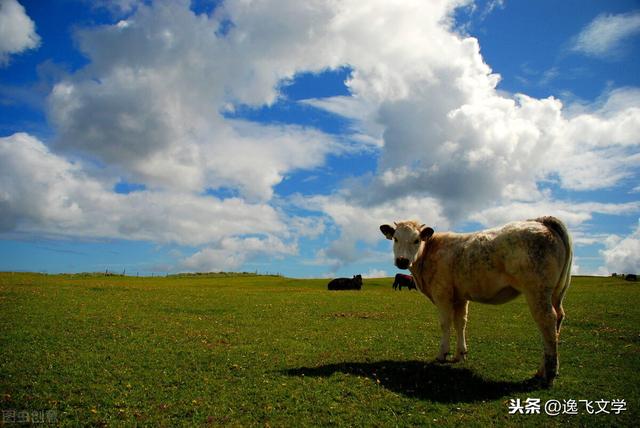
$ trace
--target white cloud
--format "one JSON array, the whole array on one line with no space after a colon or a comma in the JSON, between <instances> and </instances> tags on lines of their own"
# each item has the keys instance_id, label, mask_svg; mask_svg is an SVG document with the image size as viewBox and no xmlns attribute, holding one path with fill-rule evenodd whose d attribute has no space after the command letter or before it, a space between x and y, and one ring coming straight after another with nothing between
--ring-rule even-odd
<instances>
[{"instance_id":1,"label":"white cloud","mask_svg":"<svg viewBox=\"0 0 640 428\"><path fill-rule=\"evenodd\" d=\"M383 135L384 128L380 124L376 122L377 110L377 106L357 96L336 96L318 99L309 99L301 101L301 103L316 107L349 119L354 122L352 139L356 139L362 142L365 149L368 146L374 148L382 148L384 144Z\"/></svg>"},{"instance_id":2,"label":"white cloud","mask_svg":"<svg viewBox=\"0 0 640 428\"><path fill-rule=\"evenodd\" d=\"M192 271L216 272L217 271L231 271L239 269L246 261L251 260L257 257L266 258L278 258L287 255L292 255L297 253L297 246L294 244L287 244L279 239L272 236L264 238L251 237L245 238L239 238L233 237L225 238L220 241L214 246L208 246L198 251L192 255L182 260L180 264L182 268Z\"/></svg>"},{"instance_id":3,"label":"white cloud","mask_svg":"<svg viewBox=\"0 0 640 428\"><path fill-rule=\"evenodd\" d=\"M612 236L605 244L606 248L600 252L604 258L607 271L611 273L632 273L636 274L640 273L640 223L631 234L625 237Z\"/></svg>"},{"instance_id":4,"label":"white cloud","mask_svg":"<svg viewBox=\"0 0 640 428\"><path fill-rule=\"evenodd\" d=\"M545 215L553 215L561 219L571 228L577 228L593 219L593 214L620 215L626 215L640 212L640 202L618 203L574 202L553 200L545 197L539 200L524 202L515 201L507 204L485 209L474 213L468 218L487 227L493 227L513 221L539 217ZM581 237L585 243L589 243L586 237Z\"/></svg>"},{"instance_id":5,"label":"white cloud","mask_svg":"<svg viewBox=\"0 0 640 428\"><path fill-rule=\"evenodd\" d=\"M243 24L245 4L238 5L233 36L225 37L215 35L221 24L219 16L195 15L189 8L188 2L160 2L149 6L139 5L134 15L116 25L85 29L76 34L81 49L92 61L87 67L57 84L49 97L49 115L58 132L56 143L58 149L78 151L125 170L135 180L156 188L200 191L207 188L230 187L238 189L244 196L253 200L268 200L272 195L272 188L290 171L322 165L327 154L342 151L341 145L326 134L295 126L266 126L227 118L222 114L229 102L239 102L257 106L275 101L279 80L292 76L301 65L291 51L274 52L285 48L285 39L269 45L242 32L245 25L261 25L257 22ZM279 36L269 33L258 36L270 38ZM322 61L316 66L324 69L328 65ZM249 26L246 31L257 31Z\"/></svg>"},{"instance_id":6,"label":"white cloud","mask_svg":"<svg viewBox=\"0 0 640 428\"><path fill-rule=\"evenodd\" d=\"M26 13L24 7L15 0L0 0L0 66L6 65L9 61L9 55L16 54L31 49L37 48L40 44L40 38L35 30L35 24Z\"/></svg>"},{"instance_id":7,"label":"white cloud","mask_svg":"<svg viewBox=\"0 0 640 428\"><path fill-rule=\"evenodd\" d=\"M640 12L633 12L624 14L602 14L598 16L583 29L574 39L572 45L572 50L589 56L600 58L618 58L623 54L624 48L624 42L640 33Z\"/></svg>"},{"instance_id":8,"label":"white cloud","mask_svg":"<svg viewBox=\"0 0 640 428\"><path fill-rule=\"evenodd\" d=\"M271 198L272 188L288 171L322 165L327 154L342 151L340 145L319 132L287 126L267 127L227 119L219 113L230 101L258 105L275 101L278 83L300 71L316 71L348 64L355 70L348 83L355 95L380 117L390 147L406 130L403 122L422 119L414 113L404 120L392 103L406 104L405 99L416 96L441 99L433 109L420 103L416 114L431 114L433 110L443 117L460 102L490 90L498 80L482 61L476 39L462 39L448 29L452 9L463 2L409 2L393 9L386 2L360 3L313 2L313 8L298 2L275 1L255 4L228 1L214 16L195 15L185 2L162 2L149 6L140 6L132 17L118 24L78 32L79 47L92 61L86 68L56 85L50 97L50 116L58 131L57 147L87 153L108 164L124 168L136 180L155 187L193 190L222 186L237 187L245 197L265 200ZM225 38L215 34L223 17L235 23ZM391 148L383 153L383 164L399 157ZM422 141L410 140L400 153L408 153ZM362 134L375 141L376 131ZM365 129L382 129L372 124Z\"/></svg>"},{"instance_id":9,"label":"white cloud","mask_svg":"<svg viewBox=\"0 0 640 428\"><path fill-rule=\"evenodd\" d=\"M368 273L362 274L363 279L364 278L384 278L389 277L389 275L386 271L378 269L372 269L367 272Z\"/></svg>"},{"instance_id":10,"label":"white cloud","mask_svg":"<svg viewBox=\"0 0 640 428\"><path fill-rule=\"evenodd\" d=\"M542 197L538 185L542 180L559 180L563 188L574 190L589 190L612 187L633 176L640 157L640 98L636 88L623 88L610 92L607 101L586 106L579 115L555 98L537 99L522 94L510 95L495 90L499 79L483 61L477 40L453 33L447 25L449 9L443 7L427 17L422 16L423 9L413 3L405 8L394 7L389 21L402 16L403 31L389 37L390 32L380 31L388 39L380 39L373 35L357 49L347 52L349 64L354 70L348 84L353 96L308 100L310 104L357 121L357 132L374 141L383 139L377 173L349 182L344 190L354 205L378 205L397 198L429 196L438 200L453 223L478 210L524 198L537 200ZM351 42L355 48L362 40L356 36ZM415 20L404 14L411 10ZM393 51L387 46L401 46ZM377 55L375 63L368 58Z\"/></svg>"},{"instance_id":11,"label":"white cloud","mask_svg":"<svg viewBox=\"0 0 640 428\"><path fill-rule=\"evenodd\" d=\"M50 98L50 115L59 130L58 147L83 151L111 164L118 165L149 186L197 191L209 187L233 187L252 200L268 200L287 171L319 167L329 153L341 153L346 148L323 133L291 126L269 127L225 118L221 113L230 103L269 104L278 97L278 83L302 71L318 71L347 65L353 70L347 84L353 96L308 100L310 104L356 120L354 139L381 148L377 174L357 180L350 194L360 205L377 204L388 199L423 193L439 200L452 220L499 200L536 194L538 181L558 176L565 188L580 190L610 187L629 177L637 164L640 120L637 91L630 89L611 94L612 99L624 91L632 101L569 118L557 98L535 99L524 95L508 96L495 90L499 79L483 61L477 39L459 35L451 29L453 10L467 1L409 2L391 6L388 2L295 2L278 0L258 3L228 1L211 16L195 15L184 2L161 2L152 6L140 6L127 23L79 32L80 47L91 59L90 66L56 86ZM234 23L226 36L215 35L223 18Z\"/></svg>"},{"instance_id":12,"label":"white cloud","mask_svg":"<svg viewBox=\"0 0 640 428\"><path fill-rule=\"evenodd\" d=\"M304 237L312 239L319 237L326 231L326 223L322 217L292 217L288 223L288 227L293 234L298 237Z\"/></svg>"},{"instance_id":13,"label":"white cloud","mask_svg":"<svg viewBox=\"0 0 640 428\"><path fill-rule=\"evenodd\" d=\"M143 191L126 194L113 193L114 182L99 180L88 175L80 164L71 162L50 152L44 144L27 134L15 134L0 140L0 231L35 235L64 236L83 238L118 238L190 245L200 245L218 241L222 238L250 234L291 238L285 216L267 204L252 204L238 198L221 200L214 197L167 191Z\"/></svg>"},{"instance_id":14,"label":"white cloud","mask_svg":"<svg viewBox=\"0 0 640 428\"><path fill-rule=\"evenodd\" d=\"M493 92L450 109L434 106L441 97L414 98L404 106L397 102L381 109L389 118L384 130L384 145L377 175L367 178L350 192L354 199L375 203L410 195L431 195L441 202L452 221L462 219L478 209L525 198L536 200L542 197L537 185L542 181L558 178L563 189L588 190L611 187L634 175L640 156L640 98L636 89L624 88L611 93L603 106L598 105L572 116L564 114L561 102L553 98L539 100L522 95L510 99ZM474 97L471 91L466 97Z\"/></svg>"}]
</instances>

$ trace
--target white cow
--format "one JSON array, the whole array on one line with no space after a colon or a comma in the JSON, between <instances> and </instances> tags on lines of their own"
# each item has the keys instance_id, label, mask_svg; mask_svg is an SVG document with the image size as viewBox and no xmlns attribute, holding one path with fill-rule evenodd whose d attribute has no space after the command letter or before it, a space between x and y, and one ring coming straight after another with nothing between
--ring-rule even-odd
<instances>
[{"instance_id":1,"label":"white cow","mask_svg":"<svg viewBox=\"0 0 640 428\"><path fill-rule=\"evenodd\" d=\"M510 223L502 227L474 233L434 233L433 229L414 221L405 221L379 226L386 238L394 241L394 259L396 267L411 270L418 288L438 307L442 337L437 360L444 362L449 352L450 327L453 322L457 333L457 350L453 361L464 360L467 352L465 333L469 301L493 304L502 304L524 293L534 319L542 335L544 346L543 361L537 375L543 378L547 385L551 385L558 372L558 337L564 314L561 302L570 283L570 271L572 260L572 249L571 238L564 224L555 217L543 217L535 219Z\"/></svg>"}]
</instances>

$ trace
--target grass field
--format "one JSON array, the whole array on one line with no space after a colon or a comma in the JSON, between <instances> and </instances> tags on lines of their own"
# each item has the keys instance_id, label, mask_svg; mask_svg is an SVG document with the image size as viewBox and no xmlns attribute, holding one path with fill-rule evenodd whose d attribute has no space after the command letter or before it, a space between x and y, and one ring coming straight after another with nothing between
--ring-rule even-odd
<instances>
[{"instance_id":1,"label":"grass field","mask_svg":"<svg viewBox=\"0 0 640 428\"><path fill-rule=\"evenodd\" d=\"M564 302L567 315L560 343L560 376L552 389L546 390L529 381L541 359L541 342L523 298L501 306L470 304L468 331L469 357L465 364L434 364L439 338L435 307L417 291L393 292L390 279L366 280L362 291L327 292L325 280L299 280L268 276L148 278L1 273L0 278L0 404L7 426L24 412L46 412L59 425L119 425L346 426L419 426L430 425L491 426L509 425L636 426L640 415L640 284L613 278L575 277ZM627 409L618 414L588 414L584 404L579 402L577 415L513 415L508 412L509 399L539 398L543 404L549 400L625 400Z\"/></svg>"}]
</instances>

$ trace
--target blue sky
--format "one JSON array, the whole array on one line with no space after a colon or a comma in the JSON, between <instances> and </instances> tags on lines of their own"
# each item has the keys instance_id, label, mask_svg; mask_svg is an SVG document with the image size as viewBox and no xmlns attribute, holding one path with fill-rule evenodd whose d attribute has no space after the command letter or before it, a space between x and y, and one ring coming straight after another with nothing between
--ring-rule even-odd
<instances>
[{"instance_id":1,"label":"blue sky","mask_svg":"<svg viewBox=\"0 0 640 428\"><path fill-rule=\"evenodd\" d=\"M640 8L636 1L481 1L455 0L390 2L268 0L250 3L237 1L0 1L0 269L51 272L110 271L144 275L194 271L253 271L308 277L362 274L371 276L394 275L389 244L378 231L379 224L414 217L438 230L472 231L538 215L557 215L569 225L575 244L574 274L597 274L640 271L640 81Z\"/></svg>"}]
</instances>

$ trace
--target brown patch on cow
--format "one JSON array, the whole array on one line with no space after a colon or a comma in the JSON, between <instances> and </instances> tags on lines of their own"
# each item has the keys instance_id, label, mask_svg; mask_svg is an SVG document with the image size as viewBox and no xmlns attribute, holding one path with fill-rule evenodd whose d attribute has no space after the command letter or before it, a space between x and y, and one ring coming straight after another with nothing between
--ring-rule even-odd
<instances>
[{"instance_id":1,"label":"brown patch on cow","mask_svg":"<svg viewBox=\"0 0 640 428\"><path fill-rule=\"evenodd\" d=\"M563 261L564 251L560 251L557 244L557 238L551 230L547 229L546 233L540 233L524 235L524 242L528 251L528 254L531 267L536 271L540 278L544 278L550 280L558 281L560 278L548 278L547 274L549 266L556 260ZM548 286L552 287L556 286L556 283L549 283ZM562 269L559 265L559 273Z\"/></svg>"}]
</instances>

